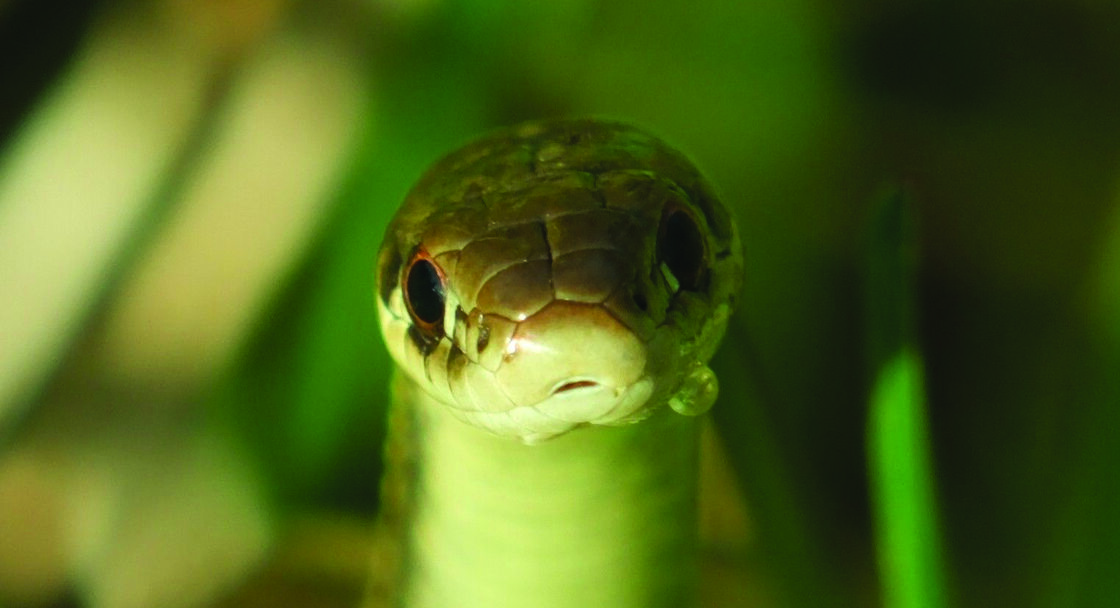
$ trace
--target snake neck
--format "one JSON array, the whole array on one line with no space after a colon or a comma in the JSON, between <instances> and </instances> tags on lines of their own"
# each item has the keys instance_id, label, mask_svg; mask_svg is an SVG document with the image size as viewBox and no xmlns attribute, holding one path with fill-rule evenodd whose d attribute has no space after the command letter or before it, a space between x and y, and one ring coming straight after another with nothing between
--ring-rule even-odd
<instances>
[{"instance_id":1,"label":"snake neck","mask_svg":"<svg viewBox=\"0 0 1120 608\"><path fill-rule=\"evenodd\" d=\"M566 608L571 607L642 608L691 606L694 588L696 531L697 418L676 415L666 406L648 420L628 426L583 428L532 447L490 434L463 423L409 381L398 383L397 406L407 404L414 412L417 478L413 487L402 597L405 607L477 607Z\"/></svg>"}]
</instances>

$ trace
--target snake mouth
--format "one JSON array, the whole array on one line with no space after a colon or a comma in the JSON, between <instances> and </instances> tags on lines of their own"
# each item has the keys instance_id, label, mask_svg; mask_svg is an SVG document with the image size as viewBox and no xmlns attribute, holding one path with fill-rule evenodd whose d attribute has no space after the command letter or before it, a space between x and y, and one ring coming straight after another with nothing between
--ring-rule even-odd
<instances>
[{"instance_id":1,"label":"snake mouth","mask_svg":"<svg viewBox=\"0 0 1120 608\"><path fill-rule=\"evenodd\" d=\"M591 380L584 380L566 381L552 390L552 395L556 395L573 391L578 391L582 389L590 389L600 387L599 383Z\"/></svg>"}]
</instances>

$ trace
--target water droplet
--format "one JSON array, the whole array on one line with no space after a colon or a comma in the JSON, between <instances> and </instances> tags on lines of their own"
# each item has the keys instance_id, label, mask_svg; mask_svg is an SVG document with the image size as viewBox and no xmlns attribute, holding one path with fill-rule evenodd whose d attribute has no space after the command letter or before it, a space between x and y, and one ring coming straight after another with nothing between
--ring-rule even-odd
<instances>
[{"instance_id":1,"label":"water droplet","mask_svg":"<svg viewBox=\"0 0 1120 608\"><path fill-rule=\"evenodd\" d=\"M711 409L718 395L718 379L712 370L706 365L697 361L684 379L680 388L669 400L670 407L679 414L687 416L697 416L705 413Z\"/></svg>"}]
</instances>

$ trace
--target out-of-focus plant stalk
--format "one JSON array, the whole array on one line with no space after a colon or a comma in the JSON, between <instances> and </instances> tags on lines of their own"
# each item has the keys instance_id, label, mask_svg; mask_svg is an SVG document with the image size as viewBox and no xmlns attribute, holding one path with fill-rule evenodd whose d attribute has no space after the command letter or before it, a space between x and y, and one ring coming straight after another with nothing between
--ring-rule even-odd
<instances>
[{"instance_id":1,"label":"out-of-focus plant stalk","mask_svg":"<svg viewBox=\"0 0 1120 608\"><path fill-rule=\"evenodd\" d=\"M869 405L867 434L870 482L883 603L888 608L938 608L947 604L928 429L922 355L916 340L915 319L916 315L915 272L917 249L913 210L904 191L896 191L885 197L873 218L867 266L867 333L873 376Z\"/></svg>"},{"instance_id":2,"label":"out-of-focus plant stalk","mask_svg":"<svg viewBox=\"0 0 1120 608\"><path fill-rule=\"evenodd\" d=\"M105 17L93 30L69 66L17 134L0 161L0 283L4 288L0 319L0 432L50 372L97 297L156 193L203 111L208 89L218 67L218 48L199 44L199 38L182 21L150 19L148 10Z\"/></svg>"},{"instance_id":3,"label":"out-of-focus plant stalk","mask_svg":"<svg viewBox=\"0 0 1120 608\"><path fill-rule=\"evenodd\" d=\"M155 232L152 250L125 279L120 295L111 305L101 337L100 364L105 373L125 382L158 383L189 389L207 383L223 370L258 320L264 306L308 245L329 205L357 141L366 87L354 59L338 41L306 32L276 34L244 65L220 117L221 128L185 184L167 221Z\"/></svg>"},{"instance_id":4,"label":"out-of-focus plant stalk","mask_svg":"<svg viewBox=\"0 0 1120 608\"><path fill-rule=\"evenodd\" d=\"M1060 528L1053 551L1052 584L1049 606L1111 606L1120 595L1120 580L1115 575L1120 569L1120 469L1116 468L1120 460L1120 235L1120 183L1117 184L1110 221L1105 229L1095 274L1091 276L1085 299L1091 326L1096 329L1095 357L1097 385L1092 393L1096 398L1084 406L1087 412L1078 437L1078 462L1070 489L1064 496Z\"/></svg>"}]
</instances>

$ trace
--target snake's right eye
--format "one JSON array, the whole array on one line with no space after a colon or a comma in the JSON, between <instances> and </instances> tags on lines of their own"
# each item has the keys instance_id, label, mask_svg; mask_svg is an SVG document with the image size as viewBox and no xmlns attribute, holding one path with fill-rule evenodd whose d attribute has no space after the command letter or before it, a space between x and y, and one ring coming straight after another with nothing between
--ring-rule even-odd
<instances>
[{"instance_id":1,"label":"snake's right eye","mask_svg":"<svg viewBox=\"0 0 1120 608\"><path fill-rule=\"evenodd\" d=\"M672 204L663 211L658 237L657 252L663 274L674 292L678 290L697 291L704 289L706 282L708 269L707 250L704 237L695 215L684 206Z\"/></svg>"},{"instance_id":2,"label":"snake's right eye","mask_svg":"<svg viewBox=\"0 0 1120 608\"><path fill-rule=\"evenodd\" d=\"M437 334L442 331L446 294L445 279L442 271L425 251L420 250L411 257L404 274L404 298L407 309L415 324L426 333Z\"/></svg>"}]
</instances>

